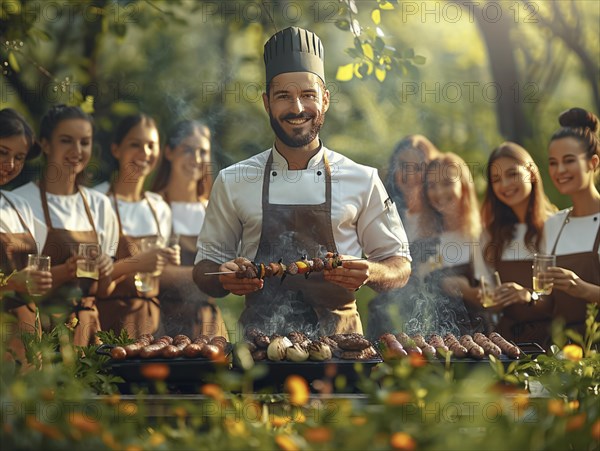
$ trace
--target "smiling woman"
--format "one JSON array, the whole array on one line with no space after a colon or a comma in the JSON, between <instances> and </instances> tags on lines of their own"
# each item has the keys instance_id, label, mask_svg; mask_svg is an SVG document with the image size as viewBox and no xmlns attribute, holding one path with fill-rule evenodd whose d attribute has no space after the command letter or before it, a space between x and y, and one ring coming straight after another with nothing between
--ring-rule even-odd
<instances>
[{"instance_id":1,"label":"smiling woman","mask_svg":"<svg viewBox=\"0 0 600 451\"><path fill-rule=\"evenodd\" d=\"M157 194L143 191L144 182L156 165L160 156L159 135L154 119L143 114L126 116L118 125L110 152L118 160L118 169L108 190L117 219L119 235L114 277L120 281L111 296L103 298L99 306L101 320L105 329L111 329L119 333L123 329L127 330L130 337L138 337L145 333L154 333L158 330L160 322L159 277L166 263L179 265L179 249L163 248L171 231L171 211L168 204Z\"/></svg>"},{"instance_id":2,"label":"smiling woman","mask_svg":"<svg viewBox=\"0 0 600 451\"><path fill-rule=\"evenodd\" d=\"M116 222L108 199L104 195L80 186L84 171L91 157L93 133L93 119L78 107L59 105L50 109L42 119L40 129L40 142L44 157L43 173L39 185L29 183L14 191L29 202L38 227L42 229L46 239L40 245L41 253L51 257L52 265L53 288L42 300L39 305L48 314L47 321L66 320L65 316L76 316L79 323L75 330L74 342L78 345L86 345L93 341L95 332L100 329L96 300L96 296L106 296L114 287L112 280L112 258L117 238ZM102 251L97 260L98 280L77 278L77 261L84 257L77 256L79 244L98 244Z\"/></svg>"}]
</instances>

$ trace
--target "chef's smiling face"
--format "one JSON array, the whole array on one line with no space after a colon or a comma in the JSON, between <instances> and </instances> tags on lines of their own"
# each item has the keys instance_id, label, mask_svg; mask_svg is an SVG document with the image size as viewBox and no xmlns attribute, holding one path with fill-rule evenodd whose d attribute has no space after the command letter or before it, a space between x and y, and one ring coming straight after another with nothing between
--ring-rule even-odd
<instances>
[{"instance_id":1,"label":"chef's smiling face","mask_svg":"<svg viewBox=\"0 0 600 451\"><path fill-rule=\"evenodd\" d=\"M278 139L287 146L294 148L304 147L315 141L324 122L325 114L329 106L329 91L325 89L322 82L318 76L309 72L292 72L277 75L271 82L268 94L263 94L263 100L265 108L270 118L271 125Z\"/></svg>"},{"instance_id":2,"label":"chef's smiling face","mask_svg":"<svg viewBox=\"0 0 600 451\"><path fill-rule=\"evenodd\" d=\"M529 169L512 158L504 157L500 157L493 162L490 171L490 181L492 185L492 189L494 193L500 201L509 207L513 208L528 202L532 191L532 179L533 175Z\"/></svg>"},{"instance_id":3,"label":"chef's smiling face","mask_svg":"<svg viewBox=\"0 0 600 451\"><path fill-rule=\"evenodd\" d=\"M444 216L456 214L462 197L461 169L453 165L438 165L432 170L427 172L425 186L426 190L426 194L433 208Z\"/></svg>"},{"instance_id":4,"label":"chef's smiling face","mask_svg":"<svg viewBox=\"0 0 600 451\"><path fill-rule=\"evenodd\" d=\"M52 133L50 140L42 139L41 143L42 149L47 158L47 166L53 166L59 170L68 170L70 175L76 175L82 172L88 164L92 154L92 137L93 131L91 123L84 119L65 119L58 123Z\"/></svg>"},{"instance_id":5,"label":"chef's smiling face","mask_svg":"<svg viewBox=\"0 0 600 451\"><path fill-rule=\"evenodd\" d=\"M154 125L142 121L130 129L121 142L118 144L112 144L112 153L119 162L119 169L124 176L135 179L147 176L154 168L157 162L160 153L158 131Z\"/></svg>"},{"instance_id":6,"label":"chef's smiling face","mask_svg":"<svg viewBox=\"0 0 600 451\"><path fill-rule=\"evenodd\" d=\"M549 148L549 172L552 180L560 193L566 195L570 195L589 188L594 182L594 177L595 171L598 167L598 156L594 155L592 158L588 159L584 150L580 142L572 137L566 137L551 141Z\"/></svg>"},{"instance_id":7,"label":"chef's smiling face","mask_svg":"<svg viewBox=\"0 0 600 451\"><path fill-rule=\"evenodd\" d=\"M24 135L15 135L13 136L0 138L0 187L8 183L16 177L21 171L24 165L29 147L29 143Z\"/></svg>"}]
</instances>

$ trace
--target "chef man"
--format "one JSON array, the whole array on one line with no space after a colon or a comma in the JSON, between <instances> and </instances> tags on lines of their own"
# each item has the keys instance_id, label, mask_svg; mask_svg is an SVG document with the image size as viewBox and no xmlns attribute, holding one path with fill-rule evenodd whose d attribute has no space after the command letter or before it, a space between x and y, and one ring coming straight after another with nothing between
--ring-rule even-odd
<instances>
[{"instance_id":1,"label":"chef man","mask_svg":"<svg viewBox=\"0 0 600 451\"><path fill-rule=\"evenodd\" d=\"M214 297L221 297L231 293L245 296L245 308L240 318L243 333L253 326L268 334L283 334L296 330L315 336L336 333L362 332L362 325L356 306L355 291L365 284L378 291L403 287L410 274L410 258L406 235L398 214L375 169L361 165L325 147L318 136L330 103L330 94L325 85L322 43L316 34L302 28L290 27L273 35L263 47L266 70L266 91L262 99L276 138L272 148L222 170L215 180L202 229L199 236L194 279L201 290ZM309 259L323 256L328 252L338 252L346 261L335 269L312 273L306 278L300 275L260 278L237 278L235 272L241 267L233 260L240 256L258 263L282 262L288 264L306 255ZM211 272L231 272L230 274L206 275Z\"/></svg>"}]
</instances>

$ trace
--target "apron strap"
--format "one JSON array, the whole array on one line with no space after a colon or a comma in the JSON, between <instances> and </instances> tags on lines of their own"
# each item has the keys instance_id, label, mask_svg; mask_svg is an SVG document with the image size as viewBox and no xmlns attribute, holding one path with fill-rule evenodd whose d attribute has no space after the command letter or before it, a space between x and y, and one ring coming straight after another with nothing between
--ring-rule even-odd
<instances>
[{"instance_id":1,"label":"apron strap","mask_svg":"<svg viewBox=\"0 0 600 451\"><path fill-rule=\"evenodd\" d=\"M122 225L121 217L120 216L118 204L118 200L115 192L112 189L107 193L113 197L116 215L119 228L119 235L124 236ZM158 235L162 238L161 230L160 229L160 225L156 211L145 192L144 197L148 205L157 227Z\"/></svg>"},{"instance_id":2,"label":"apron strap","mask_svg":"<svg viewBox=\"0 0 600 451\"><path fill-rule=\"evenodd\" d=\"M560 228L555 241L552 249L551 254L555 254L556 248L560 238L563 230L565 226L569 221L571 213L572 213L573 207L571 207L568 212Z\"/></svg>"}]
</instances>

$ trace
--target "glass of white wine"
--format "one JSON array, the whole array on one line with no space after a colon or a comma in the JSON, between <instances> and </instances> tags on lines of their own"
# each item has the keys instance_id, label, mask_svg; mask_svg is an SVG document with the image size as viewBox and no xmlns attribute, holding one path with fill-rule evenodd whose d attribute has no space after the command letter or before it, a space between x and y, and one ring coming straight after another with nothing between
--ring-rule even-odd
<instances>
[{"instance_id":1,"label":"glass of white wine","mask_svg":"<svg viewBox=\"0 0 600 451\"><path fill-rule=\"evenodd\" d=\"M84 257L77 261L77 267L76 276L79 278L87 278L95 280L98 280L99 276L99 272L97 262L97 260L100 254L100 246L96 243L80 243L78 249L78 255Z\"/></svg>"},{"instance_id":2,"label":"glass of white wine","mask_svg":"<svg viewBox=\"0 0 600 451\"><path fill-rule=\"evenodd\" d=\"M488 308L494 306L494 301L493 297L495 289L496 288L493 279L487 280L484 275L480 277L481 297L481 304L484 308Z\"/></svg>"},{"instance_id":3,"label":"glass of white wine","mask_svg":"<svg viewBox=\"0 0 600 451\"><path fill-rule=\"evenodd\" d=\"M534 254L532 270L533 276L533 291L539 295L548 295L552 292L553 284L552 280L547 280L543 278L543 273L547 271L549 267L556 266L556 255Z\"/></svg>"}]
</instances>

